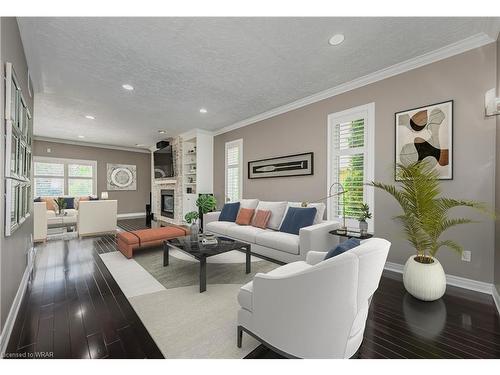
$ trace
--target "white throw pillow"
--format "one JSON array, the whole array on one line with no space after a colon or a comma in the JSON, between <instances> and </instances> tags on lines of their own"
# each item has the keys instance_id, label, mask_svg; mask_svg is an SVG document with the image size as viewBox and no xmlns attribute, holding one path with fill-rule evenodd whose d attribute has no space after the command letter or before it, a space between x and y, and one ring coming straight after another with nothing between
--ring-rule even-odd
<instances>
[{"instance_id":1,"label":"white throw pillow","mask_svg":"<svg viewBox=\"0 0 500 375\"><path fill-rule=\"evenodd\" d=\"M325 204L321 202L316 202L318 203L308 203L307 207L315 207L317 211L314 220L313 224L318 224L322 222L326 206ZM286 214L288 210L288 207L302 207L302 202L288 202L287 208L284 214L283 219L283 221L285 216L286 218Z\"/></svg>"},{"instance_id":2,"label":"white throw pillow","mask_svg":"<svg viewBox=\"0 0 500 375\"><path fill-rule=\"evenodd\" d=\"M287 207L287 202L277 202L263 201L259 201L258 206L257 204L256 210L270 210L271 214L270 218L267 224L267 228L275 230L279 230L282 221L284 216L285 211Z\"/></svg>"},{"instance_id":3,"label":"white throw pillow","mask_svg":"<svg viewBox=\"0 0 500 375\"><path fill-rule=\"evenodd\" d=\"M257 199L241 199L240 202L240 208L255 209L257 206L259 202L259 200Z\"/></svg>"}]
</instances>

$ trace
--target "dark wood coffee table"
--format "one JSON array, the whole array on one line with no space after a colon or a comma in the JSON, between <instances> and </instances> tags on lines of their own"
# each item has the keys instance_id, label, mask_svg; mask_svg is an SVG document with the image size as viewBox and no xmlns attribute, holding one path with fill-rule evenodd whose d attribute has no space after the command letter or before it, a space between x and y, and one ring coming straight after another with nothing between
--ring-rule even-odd
<instances>
[{"instance_id":1,"label":"dark wood coffee table","mask_svg":"<svg viewBox=\"0 0 500 375\"><path fill-rule=\"evenodd\" d=\"M175 249L181 251L199 261L200 265L199 281L200 285L200 293L206 291L206 262L207 258L216 255L235 250L245 249L246 255L246 272L247 274L251 272L251 248L250 244L223 237L214 236L217 240L217 244L205 244L201 243L202 237L200 234L199 240L193 240L190 236L178 237L174 239L167 240L163 242L163 265L164 267L169 265L169 249Z\"/></svg>"}]
</instances>

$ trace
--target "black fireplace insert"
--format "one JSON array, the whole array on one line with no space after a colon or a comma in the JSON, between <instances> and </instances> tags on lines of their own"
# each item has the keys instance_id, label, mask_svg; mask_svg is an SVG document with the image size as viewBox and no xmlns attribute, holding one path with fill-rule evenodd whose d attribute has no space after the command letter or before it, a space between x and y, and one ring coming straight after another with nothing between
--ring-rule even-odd
<instances>
[{"instance_id":1,"label":"black fireplace insert","mask_svg":"<svg viewBox=\"0 0 500 375\"><path fill-rule=\"evenodd\" d=\"M168 218L174 218L174 190L161 190L161 215Z\"/></svg>"}]
</instances>

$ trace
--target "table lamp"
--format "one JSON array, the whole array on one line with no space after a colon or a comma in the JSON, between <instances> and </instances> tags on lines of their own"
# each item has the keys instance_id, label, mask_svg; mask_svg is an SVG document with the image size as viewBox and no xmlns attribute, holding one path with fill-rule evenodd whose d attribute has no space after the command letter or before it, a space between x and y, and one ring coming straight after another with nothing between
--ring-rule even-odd
<instances>
[{"instance_id":1,"label":"table lamp","mask_svg":"<svg viewBox=\"0 0 500 375\"><path fill-rule=\"evenodd\" d=\"M101 200L107 200L108 198L108 192L104 191L105 192L101 192Z\"/></svg>"}]
</instances>

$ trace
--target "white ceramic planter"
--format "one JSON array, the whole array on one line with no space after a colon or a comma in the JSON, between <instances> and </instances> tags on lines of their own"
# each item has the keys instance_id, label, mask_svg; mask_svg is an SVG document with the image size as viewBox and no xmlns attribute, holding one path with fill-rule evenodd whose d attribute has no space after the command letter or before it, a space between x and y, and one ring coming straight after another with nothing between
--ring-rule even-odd
<instances>
[{"instance_id":1,"label":"white ceramic planter","mask_svg":"<svg viewBox=\"0 0 500 375\"><path fill-rule=\"evenodd\" d=\"M407 261L404 268L403 277L404 286L409 293L416 298L425 301L433 301L439 299L444 295L446 288L446 277L443 269L440 263L436 258L432 258L435 262L427 264L421 263L414 260L415 255L412 255Z\"/></svg>"}]
</instances>

